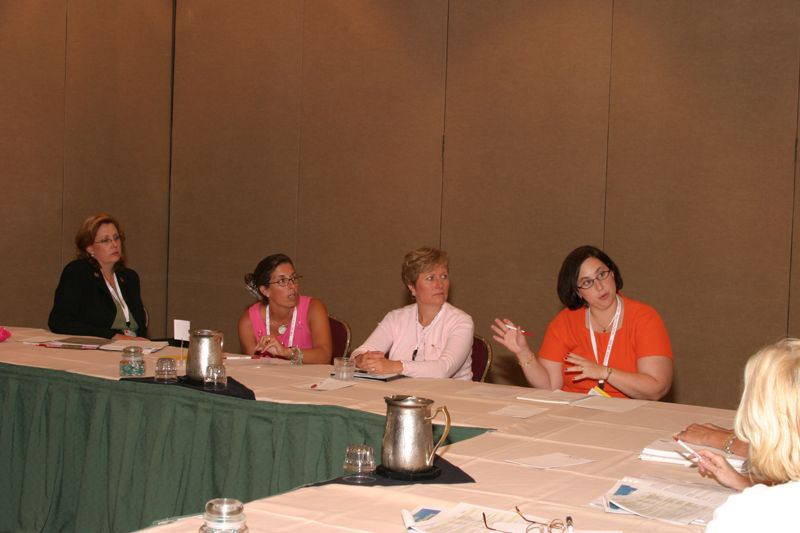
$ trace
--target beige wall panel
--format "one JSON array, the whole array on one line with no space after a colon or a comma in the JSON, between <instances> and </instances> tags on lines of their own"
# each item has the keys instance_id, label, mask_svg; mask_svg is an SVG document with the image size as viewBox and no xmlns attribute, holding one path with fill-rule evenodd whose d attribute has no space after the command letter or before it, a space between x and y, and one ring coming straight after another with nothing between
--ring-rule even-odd
<instances>
[{"instance_id":1,"label":"beige wall panel","mask_svg":"<svg viewBox=\"0 0 800 533\"><path fill-rule=\"evenodd\" d=\"M151 336L163 336L166 305L167 241L172 43L172 5L161 0L120 0L113 2L98 2L87 0L70 0L67 18L64 175L63 263L75 258L74 237L81 222L89 215L105 210L115 216L126 231L128 264L139 273L142 281L142 297L150 312Z\"/></svg>"},{"instance_id":2,"label":"beige wall panel","mask_svg":"<svg viewBox=\"0 0 800 533\"><path fill-rule=\"evenodd\" d=\"M64 53L66 7L64 2L39 0L0 1L0 125L0 184L2 200L0 213L0 324L46 327L54 290L62 265L57 244L61 236L61 204L63 175Z\"/></svg>"},{"instance_id":3,"label":"beige wall panel","mask_svg":"<svg viewBox=\"0 0 800 533\"><path fill-rule=\"evenodd\" d=\"M611 2L516 1L484 2L451 1L448 54L447 107L442 242L451 255L453 287L451 301L474 316L476 332L490 339L489 323L497 316L512 318L536 334L532 348L538 349L544 330L561 306L555 291L557 273L564 256L580 243L602 243L611 29ZM496 358L490 377L491 381L525 383L515 358L502 346L494 342Z\"/></svg>"},{"instance_id":4,"label":"beige wall panel","mask_svg":"<svg viewBox=\"0 0 800 533\"><path fill-rule=\"evenodd\" d=\"M298 113L300 98L301 30L302 2L252 1L222 2L211 0L177 3L173 163L171 187L168 333L172 334L172 318L191 319L193 327L218 328L225 333L230 351L238 349L236 326L239 315L251 300L244 288L243 275L252 270L261 258L274 252L294 253L296 236L298 143Z\"/></svg>"},{"instance_id":5,"label":"beige wall panel","mask_svg":"<svg viewBox=\"0 0 800 533\"><path fill-rule=\"evenodd\" d=\"M676 358L675 401L734 408L738 401L743 363L756 348L785 334L787 319L798 70L797 30L800 25L797 2L727 2L723 10L718 2L643 2L615 1L607 205L606 248L619 263L625 278L626 294L654 305L662 315L669 329Z\"/></svg>"},{"instance_id":6,"label":"beige wall panel","mask_svg":"<svg viewBox=\"0 0 800 533\"><path fill-rule=\"evenodd\" d=\"M388 310L406 304L406 292L399 278L403 254L419 245L439 245L441 201L441 141L443 132L447 2L424 0L397 2L354 1L306 1L304 40L302 133L298 223L298 267L306 276L303 292L323 298L332 313L352 324L354 347L362 342Z\"/></svg>"}]
</instances>

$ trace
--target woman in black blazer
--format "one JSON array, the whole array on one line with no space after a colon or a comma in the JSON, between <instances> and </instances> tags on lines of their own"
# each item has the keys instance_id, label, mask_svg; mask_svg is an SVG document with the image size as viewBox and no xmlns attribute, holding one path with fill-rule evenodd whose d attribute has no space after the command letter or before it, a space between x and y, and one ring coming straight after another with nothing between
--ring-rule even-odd
<instances>
[{"instance_id":1,"label":"woman in black blazer","mask_svg":"<svg viewBox=\"0 0 800 533\"><path fill-rule=\"evenodd\" d=\"M146 316L140 293L139 277L135 271L124 266L124 234L118 222L108 214L102 213L85 219L75 238L78 258L64 267L55 295L53 308L48 321L49 328L56 333L123 339L147 338Z\"/></svg>"}]
</instances>

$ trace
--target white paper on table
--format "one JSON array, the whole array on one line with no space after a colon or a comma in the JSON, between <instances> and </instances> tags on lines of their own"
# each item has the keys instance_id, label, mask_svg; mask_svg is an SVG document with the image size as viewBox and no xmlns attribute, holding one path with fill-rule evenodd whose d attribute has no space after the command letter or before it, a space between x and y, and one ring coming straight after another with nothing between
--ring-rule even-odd
<instances>
[{"instance_id":1,"label":"white paper on table","mask_svg":"<svg viewBox=\"0 0 800 533\"><path fill-rule=\"evenodd\" d=\"M568 405L585 399L589 396L581 393L568 392L558 389L554 390L538 389L534 389L533 391L517 397L517 399L531 401L546 403Z\"/></svg>"},{"instance_id":2,"label":"white paper on table","mask_svg":"<svg viewBox=\"0 0 800 533\"><path fill-rule=\"evenodd\" d=\"M599 396L586 396L586 397L570 404L579 407L619 413L631 411L647 403L647 400L638 400L634 399Z\"/></svg>"},{"instance_id":3,"label":"white paper on table","mask_svg":"<svg viewBox=\"0 0 800 533\"><path fill-rule=\"evenodd\" d=\"M639 457L641 460L675 464L686 466L694 466L697 460L691 460L689 453L685 450L672 438L662 438L656 440L645 447L642 451ZM729 464L739 472L744 473L747 468L746 464L746 458L732 454L725 457ZM710 446L692 444L692 448L696 450L708 450L719 454L720 450Z\"/></svg>"},{"instance_id":4,"label":"white paper on table","mask_svg":"<svg viewBox=\"0 0 800 533\"><path fill-rule=\"evenodd\" d=\"M314 383L293 385L294 388L306 390L321 391L330 391L350 387L354 385L354 381L346 381L329 378Z\"/></svg>"},{"instance_id":5,"label":"white paper on table","mask_svg":"<svg viewBox=\"0 0 800 533\"><path fill-rule=\"evenodd\" d=\"M511 404L497 410L487 413L492 415L507 416L518 418L527 418L539 414L548 410L548 408L531 406L532 405Z\"/></svg>"},{"instance_id":6,"label":"white paper on table","mask_svg":"<svg viewBox=\"0 0 800 533\"><path fill-rule=\"evenodd\" d=\"M184 320L174 319L173 324L173 338L179 340L190 341L190 321Z\"/></svg>"},{"instance_id":7,"label":"white paper on table","mask_svg":"<svg viewBox=\"0 0 800 533\"><path fill-rule=\"evenodd\" d=\"M421 522L416 522L406 527L408 531L419 533L486 533L486 528L483 521L483 513L485 513L487 522L491 525L498 523L509 523L523 528L519 531L525 532L526 527L530 525L522 520L516 513L472 505L461 502L453 508L442 511L435 516ZM510 529L511 533L518 530ZM530 518L538 520L535 516Z\"/></svg>"},{"instance_id":8,"label":"white paper on table","mask_svg":"<svg viewBox=\"0 0 800 533\"><path fill-rule=\"evenodd\" d=\"M52 335L50 336L41 336L29 337L21 341L22 343L36 345L41 344L45 344L57 341L65 337L62 335Z\"/></svg>"},{"instance_id":9,"label":"white paper on table","mask_svg":"<svg viewBox=\"0 0 800 533\"><path fill-rule=\"evenodd\" d=\"M560 468L595 462L595 460L578 457L559 452L547 454L506 460L507 462L524 466L542 469L555 468Z\"/></svg>"},{"instance_id":10,"label":"white paper on table","mask_svg":"<svg viewBox=\"0 0 800 533\"><path fill-rule=\"evenodd\" d=\"M719 486L654 478L643 478L625 477L617 482L605 496L606 504L613 504L625 511L647 518L663 521L668 523L685 525L693 523L698 524L707 523L712 517L715 509L724 503L733 492L729 489Z\"/></svg>"},{"instance_id":11,"label":"white paper on table","mask_svg":"<svg viewBox=\"0 0 800 533\"><path fill-rule=\"evenodd\" d=\"M509 523L500 522L491 524L494 529L507 533L526 533L527 527L531 524ZM623 530L599 530L577 529L573 529L573 533L623 533Z\"/></svg>"}]
</instances>

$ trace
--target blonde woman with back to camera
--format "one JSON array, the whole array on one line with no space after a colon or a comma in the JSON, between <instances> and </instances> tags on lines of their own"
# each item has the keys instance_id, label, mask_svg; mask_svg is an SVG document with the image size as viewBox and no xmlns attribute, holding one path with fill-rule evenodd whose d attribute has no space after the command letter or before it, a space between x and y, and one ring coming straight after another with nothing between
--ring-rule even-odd
<instances>
[{"instance_id":1,"label":"blonde woman with back to camera","mask_svg":"<svg viewBox=\"0 0 800 533\"><path fill-rule=\"evenodd\" d=\"M737 439L749 444L750 476L746 477L739 474L730 466L723 456L708 450L699 450L700 459L699 470L702 475L714 477L720 484L742 492L729 497L727 501L717 509L706 531L712 533L788 532L800 530L800 457L800 339L786 339L764 348L750 358L744 371L744 389L736 416L734 429Z\"/></svg>"},{"instance_id":2,"label":"blonde woman with back to camera","mask_svg":"<svg viewBox=\"0 0 800 533\"><path fill-rule=\"evenodd\" d=\"M472 317L448 303L450 282L448 255L441 250L430 247L423 247L411 251L405 256L401 273L403 282L417 302L389 312L365 342L352 352L359 369L372 373L385 374L401 374L410 377L453 378L467 380L472 379L471 357L474 329Z\"/></svg>"}]
</instances>

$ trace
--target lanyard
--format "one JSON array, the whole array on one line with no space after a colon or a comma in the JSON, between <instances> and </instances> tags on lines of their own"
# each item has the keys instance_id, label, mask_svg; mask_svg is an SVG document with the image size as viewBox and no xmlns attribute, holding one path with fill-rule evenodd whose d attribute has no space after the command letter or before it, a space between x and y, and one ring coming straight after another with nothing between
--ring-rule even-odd
<instances>
[{"instance_id":1,"label":"lanyard","mask_svg":"<svg viewBox=\"0 0 800 533\"><path fill-rule=\"evenodd\" d=\"M129 309L125 301L119 286L119 282L117 278L116 273L113 273L114 276L115 286L112 286L104 276L104 280L109 290L111 295L115 302L119 304L122 310L123 314L125 318L126 326L130 328L130 314Z\"/></svg>"},{"instance_id":2,"label":"lanyard","mask_svg":"<svg viewBox=\"0 0 800 533\"><path fill-rule=\"evenodd\" d=\"M443 306L434 318L431 323L426 326L422 326L419 322L419 311L417 306L415 310L415 316L417 317L415 330L416 336L416 346L412 354L412 360L415 360L419 354L420 347L422 347L422 358L424 361L425 341L425 337L428 331L436 324L443 314L444 306Z\"/></svg>"},{"instance_id":3,"label":"lanyard","mask_svg":"<svg viewBox=\"0 0 800 533\"><path fill-rule=\"evenodd\" d=\"M609 363L612 347L614 342L622 307L622 303L618 295L616 296L617 308L612 323L611 328L612 330L609 339L603 362L603 366L608 366L608 361ZM597 344L593 327L591 322L591 318L589 316L589 326L592 348L594 354L595 360L599 363ZM599 384L603 385L606 380L599 380ZM589 311L587 307L587 314Z\"/></svg>"},{"instance_id":4,"label":"lanyard","mask_svg":"<svg viewBox=\"0 0 800 533\"><path fill-rule=\"evenodd\" d=\"M291 347L294 346L293 342L297 317L297 308L296 305L293 309L290 331L287 347ZM270 314L269 303L266 304L265 321L267 335L270 335Z\"/></svg>"}]
</instances>

